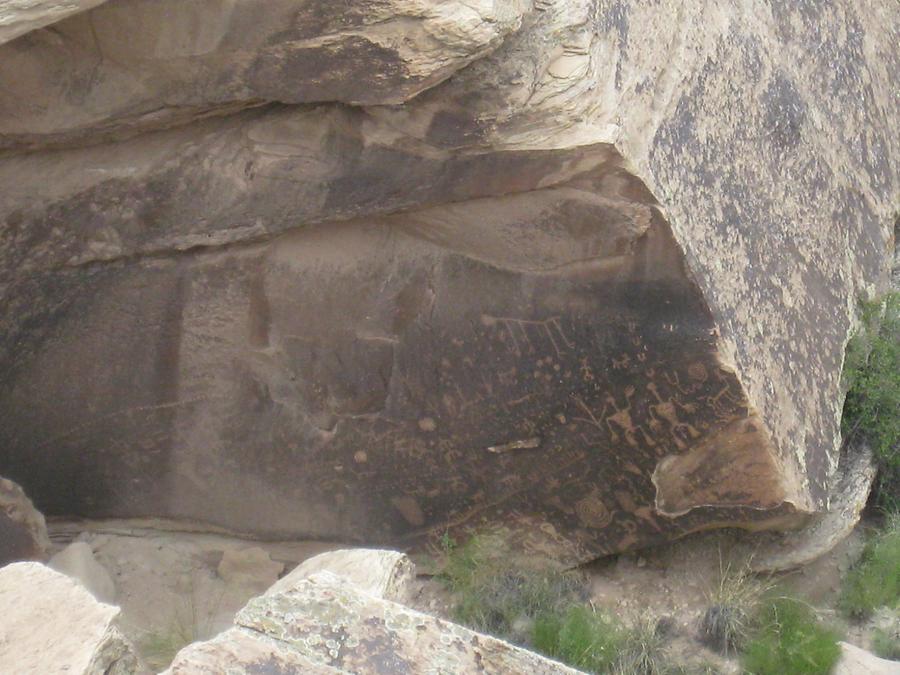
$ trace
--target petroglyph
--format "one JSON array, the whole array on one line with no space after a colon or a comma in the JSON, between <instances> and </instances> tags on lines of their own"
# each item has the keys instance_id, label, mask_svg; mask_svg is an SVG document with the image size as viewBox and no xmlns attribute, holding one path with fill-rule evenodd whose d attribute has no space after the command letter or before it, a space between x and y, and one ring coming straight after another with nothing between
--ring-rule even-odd
<instances>
[{"instance_id":1,"label":"petroglyph","mask_svg":"<svg viewBox=\"0 0 900 675\"><path fill-rule=\"evenodd\" d=\"M490 446L486 448L487 451L496 454L502 453L515 450L528 449L534 449L540 447L541 443L541 439L538 437L532 437L530 438L517 440L502 444Z\"/></svg>"}]
</instances>

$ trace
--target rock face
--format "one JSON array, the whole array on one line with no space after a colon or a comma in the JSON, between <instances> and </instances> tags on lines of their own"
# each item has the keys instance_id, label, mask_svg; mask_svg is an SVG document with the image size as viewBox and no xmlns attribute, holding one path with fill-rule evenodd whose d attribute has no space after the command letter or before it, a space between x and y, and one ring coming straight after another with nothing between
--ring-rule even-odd
<instances>
[{"instance_id":1,"label":"rock face","mask_svg":"<svg viewBox=\"0 0 900 675\"><path fill-rule=\"evenodd\" d=\"M347 580L323 571L315 574L279 591L251 600L235 619L236 627L207 642L188 646L177 655L167 675L188 675L223 672L224 668L238 665L242 672L267 672L358 673L362 675L387 672L418 673L533 673L537 675L575 675L577 671L497 639L415 611L396 603L364 593Z\"/></svg>"},{"instance_id":2,"label":"rock face","mask_svg":"<svg viewBox=\"0 0 900 675\"><path fill-rule=\"evenodd\" d=\"M0 566L13 562L27 560L40 560L46 556L50 543L43 515L35 509L32 503L18 485L9 480L0 478Z\"/></svg>"},{"instance_id":3,"label":"rock face","mask_svg":"<svg viewBox=\"0 0 900 675\"><path fill-rule=\"evenodd\" d=\"M22 482L47 513L185 517L261 534L416 547L483 528L499 529L516 546L570 563L716 526L785 527L826 509L838 461L841 367L857 296L877 292L887 280L900 110L890 82L900 66L890 30L900 19L897 3L722 3L452 2L267 3L264 17L251 0L226 3L115 0L0 48L0 306L0 471Z\"/></svg>"},{"instance_id":4,"label":"rock face","mask_svg":"<svg viewBox=\"0 0 900 675\"><path fill-rule=\"evenodd\" d=\"M106 0L0 0L0 45L33 30L49 25L72 15L102 4Z\"/></svg>"},{"instance_id":5,"label":"rock face","mask_svg":"<svg viewBox=\"0 0 900 675\"><path fill-rule=\"evenodd\" d=\"M4 619L0 630L0 672L27 675L43 675L47 673L67 673L73 675L128 675L137 672L137 663L130 646L113 624L119 608L99 603L76 581L37 563L16 563L0 569L0 610Z\"/></svg>"},{"instance_id":6,"label":"rock face","mask_svg":"<svg viewBox=\"0 0 900 675\"><path fill-rule=\"evenodd\" d=\"M87 132L95 134L138 129L207 114L221 114L269 102L296 103L338 101L354 104L402 103L497 47L505 36L519 28L528 0L430 2L421 0L363 0L356 2L273 0L244 0L222 3L175 0L118 0L58 24L50 31L35 32L0 50L0 136L3 146L35 145L54 139L59 142Z\"/></svg>"}]
</instances>

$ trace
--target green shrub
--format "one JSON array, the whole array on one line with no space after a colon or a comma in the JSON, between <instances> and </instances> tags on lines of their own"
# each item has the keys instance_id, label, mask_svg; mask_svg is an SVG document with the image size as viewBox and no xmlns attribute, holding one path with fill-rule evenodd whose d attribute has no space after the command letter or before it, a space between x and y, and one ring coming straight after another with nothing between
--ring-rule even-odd
<instances>
[{"instance_id":1,"label":"green shrub","mask_svg":"<svg viewBox=\"0 0 900 675\"><path fill-rule=\"evenodd\" d=\"M900 604L900 516L896 515L889 520L884 530L868 543L859 562L850 571L844 581L839 605L848 615L859 619L868 617L879 607L897 608Z\"/></svg>"},{"instance_id":2,"label":"green shrub","mask_svg":"<svg viewBox=\"0 0 900 675\"><path fill-rule=\"evenodd\" d=\"M900 293L895 292L887 295L881 302L865 303L862 309L862 327L850 341L846 351L843 378L847 391L842 420L842 429L846 442L852 441L858 435L865 439L875 452L879 466L879 475L875 493L877 502L881 508L889 512L900 510Z\"/></svg>"},{"instance_id":3,"label":"green shrub","mask_svg":"<svg viewBox=\"0 0 900 675\"><path fill-rule=\"evenodd\" d=\"M519 565L504 550L500 541L490 536L478 536L459 546L448 538L444 540L445 561L439 575L454 596L455 619L470 627L514 642L588 672L615 675L661 675L672 672L663 653L664 639L656 629L656 623L647 620L627 629L613 618L587 606L583 578L574 573Z\"/></svg>"},{"instance_id":4,"label":"green shrub","mask_svg":"<svg viewBox=\"0 0 900 675\"><path fill-rule=\"evenodd\" d=\"M594 673L609 673L614 666L626 641L626 634L618 623L606 616L581 605L573 605L563 614L548 613L538 618L535 623L532 634L532 645L535 650L579 669Z\"/></svg>"},{"instance_id":5,"label":"green shrub","mask_svg":"<svg viewBox=\"0 0 900 675\"><path fill-rule=\"evenodd\" d=\"M892 608L882 608L877 611L873 620L874 628L872 639L872 650L880 657L892 660L900 660L900 606Z\"/></svg>"},{"instance_id":6,"label":"green shrub","mask_svg":"<svg viewBox=\"0 0 900 675\"><path fill-rule=\"evenodd\" d=\"M757 635L746 647L742 661L746 672L751 675L827 675L841 656L837 633L819 623L813 610L801 602L790 598L777 598L768 602L760 614Z\"/></svg>"},{"instance_id":7,"label":"green shrub","mask_svg":"<svg viewBox=\"0 0 900 675\"><path fill-rule=\"evenodd\" d=\"M577 574L553 569L517 565L505 552L499 541L489 536L472 537L465 545L456 546L449 542L445 543L446 559L440 576L454 595L454 616L456 620L472 628L521 644L529 640L535 620L541 616L558 614L578 599L583 592L583 580Z\"/></svg>"},{"instance_id":8,"label":"green shrub","mask_svg":"<svg viewBox=\"0 0 900 675\"><path fill-rule=\"evenodd\" d=\"M873 632L872 644L873 650L876 655L882 658L893 660L900 660L900 635L882 628L878 628Z\"/></svg>"}]
</instances>

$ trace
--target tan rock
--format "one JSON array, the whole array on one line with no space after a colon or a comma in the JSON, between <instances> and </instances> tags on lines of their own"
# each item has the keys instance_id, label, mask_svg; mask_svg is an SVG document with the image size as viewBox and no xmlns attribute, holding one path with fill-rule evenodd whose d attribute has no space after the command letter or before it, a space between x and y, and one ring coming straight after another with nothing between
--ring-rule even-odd
<instances>
[{"instance_id":1,"label":"tan rock","mask_svg":"<svg viewBox=\"0 0 900 675\"><path fill-rule=\"evenodd\" d=\"M410 559L403 553L387 550L359 549L348 549L322 553L303 562L269 588L265 595L273 595L289 589L302 580L319 572L329 572L348 581L362 591L374 596L402 604L408 601L412 583L415 579L415 567Z\"/></svg>"},{"instance_id":2,"label":"tan rock","mask_svg":"<svg viewBox=\"0 0 900 675\"><path fill-rule=\"evenodd\" d=\"M45 558L50 545L44 517L33 505L19 485L9 480L0 477L0 567L10 562L29 560L40 560Z\"/></svg>"},{"instance_id":3,"label":"tan rock","mask_svg":"<svg viewBox=\"0 0 900 675\"><path fill-rule=\"evenodd\" d=\"M119 608L97 602L83 586L68 577L38 563L15 563L0 569L0 612L3 618L0 628L0 672L21 675L45 675L49 673L66 673L70 675L129 675L137 671L137 663L130 645L113 624Z\"/></svg>"}]
</instances>

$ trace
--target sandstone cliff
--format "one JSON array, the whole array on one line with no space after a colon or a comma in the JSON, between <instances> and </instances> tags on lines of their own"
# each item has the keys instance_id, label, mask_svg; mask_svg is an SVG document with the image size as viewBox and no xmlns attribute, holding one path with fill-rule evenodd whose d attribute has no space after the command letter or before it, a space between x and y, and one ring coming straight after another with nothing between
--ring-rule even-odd
<instances>
[{"instance_id":1,"label":"sandstone cliff","mask_svg":"<svg viewBox=\"0 0 900 675\"><path fill-rule=\"evenodd\" d=\"M20 482L46 513L191 518L250 532L414 546L482 527L498 528L519 546L573 562L715 526L781 527L826 508L838 461L841 366L858 296L873 296L886 281L898 182L898 4L892 1L599 3L592 0L498 0L490 2L263 0L110 0L104 3L1 2L0 104L0 473Z\"/></svg>"}]
</instances>

